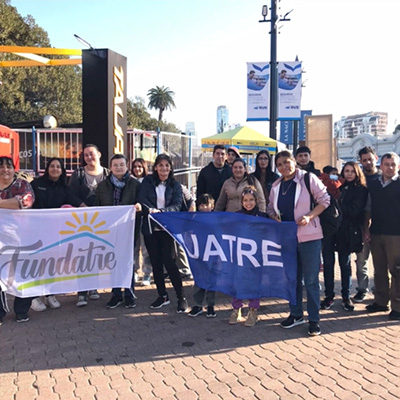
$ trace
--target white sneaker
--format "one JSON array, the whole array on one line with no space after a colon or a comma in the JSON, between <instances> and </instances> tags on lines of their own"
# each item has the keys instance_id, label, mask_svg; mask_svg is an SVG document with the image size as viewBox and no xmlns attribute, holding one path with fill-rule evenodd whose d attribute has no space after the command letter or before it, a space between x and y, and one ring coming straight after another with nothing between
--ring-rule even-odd
<instances>
[{"instance_id":1,"label":"white sneaker","mask_svg":"<svg viewBox=\"0 0 400 400\"><path fill-rule=\"evenodd\" d=\"M55 309L60 308L60 303L59 303L54 295L50 295L45 298L46 303L50 308Z\"/></svg>"},{"instance_id":2,"label":"white sneaker","mask_svg":"<svg viewBox=\"0 0 400 400\"><path fill-rule=\"evenodd\" d=\"M144 274L143 279L141 283L142 286L150 286L151 282L151 276L149 275L145 275Z\"/></svg>"},{"instance_id":3,"label":"white sneaker","mask_svg":"<svg viewBox=\"0 0 400 400\"><path fill-rule=\"evenodd\" d=\"M97 290L90 290L89 293L89 299L94 300L96 300L100 298L100 295Z\"/></svg>"},{"instance_id":4,"label":"white sneaker","mask_svg":"<svg viewBox=\"0 0 400 400\"><path fill-rule=\"evenodd\" d=\"M79 295L78 298L78 300L76 304L77 307L82 307L87 305L88 304L87 299L85 295Z\"/></svg>"},{"instance_id":5,"label":"white sneaker","mask_svg":"<svg viewBox=\"0 0 400 400\"><path fill-rule=\"evenodd\" d=\"M42 297L38 297L34 299L33 298L31 305L31 307L33 310L38 312L45 311L47 308L43 301L43 299Z\"/></svg>"}]
</instances>

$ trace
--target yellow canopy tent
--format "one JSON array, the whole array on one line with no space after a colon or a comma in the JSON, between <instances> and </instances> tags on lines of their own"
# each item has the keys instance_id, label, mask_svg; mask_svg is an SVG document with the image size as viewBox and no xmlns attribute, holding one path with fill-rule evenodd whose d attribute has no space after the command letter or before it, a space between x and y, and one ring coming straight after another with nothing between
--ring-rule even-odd
<instances>
[{"instance_id":1,"label":"yellow canopy tent","mask_svg":"<svg viewBox=\"0 0 400 400\"><path fill-rule=\"evenodd\" d=\"M261 150L268 150L271 155L276 154L277 150L278 142L254 130L244 126L225 132L201 139L202 145L202 151L212 151L214 146L218 144L221 144L228 147L230 146L234 146L239 149L240 152L244 154L253 154L257 153Z\"/></svg>"}]
</instances>

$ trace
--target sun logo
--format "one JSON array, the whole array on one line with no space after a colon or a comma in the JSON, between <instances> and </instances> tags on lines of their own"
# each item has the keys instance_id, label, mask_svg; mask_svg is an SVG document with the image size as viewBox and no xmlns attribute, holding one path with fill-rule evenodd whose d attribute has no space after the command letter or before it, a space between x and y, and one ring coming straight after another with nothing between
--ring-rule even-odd
<instances>
[{"instance_id":1,"label":"sun logo","mask_svg":"<svg viewBox=\"0 0 400 400\"><path fill-rule=\"evenodd\" d=\"M111 232L108 230L97 230L106 224L106 221L102 221L95 224L95 222L99 215L99 211L96 211L88 223L88 216L87 212L83 212L83 222L76 212L72 212L72 215L76 223L68 221L64 222L67 226L75 230L63 230L59 232L62 235L67 235L79 233L88 232L93 233L97 235L103 235Z\"/></svg>"}]
</instances>

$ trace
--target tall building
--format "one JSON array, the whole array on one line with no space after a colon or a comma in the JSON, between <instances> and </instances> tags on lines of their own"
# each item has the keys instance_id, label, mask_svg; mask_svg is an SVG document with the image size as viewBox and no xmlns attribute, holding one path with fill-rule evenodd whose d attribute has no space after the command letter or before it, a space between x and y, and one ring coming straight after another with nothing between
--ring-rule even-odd
<instances>
[{"instance_id":1,"label":"tall building","mask_svg":"<svg viewBox=\"0 0 400 400\"><path fill-rule=\"evenodd\" d=\"M217 108L217 133L221 133L225 131L229 125L229 110L223 105L222 105Z\"/></svg>"},{"instance_id":2,"label":"tall building","mask_svg":"<svg viewBox=\"0 0 400 400\"><path fill-rule=\"evenodd\" d=\"M367 113L354 115L343 117L339 121L335 122L334 127L335 136L339 139L352 138L365 133L375 136L383 136L387 134L388 114L383 112L369 112Z\"/></svg>"}]
</instances>

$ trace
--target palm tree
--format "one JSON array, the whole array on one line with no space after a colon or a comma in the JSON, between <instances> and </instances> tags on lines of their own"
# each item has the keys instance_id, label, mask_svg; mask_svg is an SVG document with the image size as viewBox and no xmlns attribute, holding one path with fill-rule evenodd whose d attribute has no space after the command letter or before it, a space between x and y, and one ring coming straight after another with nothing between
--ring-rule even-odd
<instances>
[{"instance_id":1,"label":"palm tree","mask_svg":"<svg viewBox=\"0 0 400 400\"><path fill-rule=\"evenodd\" d=\"M147 94L149 101L148 107L151 109L159 109L159 114L158 121L162 121L163 112L167 109L171 109L176 107L174 102L173 97L176 94L167 87L162 86L160 87L156 86L156 87L149 90Z\"/></svg>"}]
</instances>

